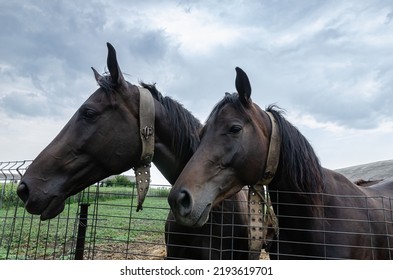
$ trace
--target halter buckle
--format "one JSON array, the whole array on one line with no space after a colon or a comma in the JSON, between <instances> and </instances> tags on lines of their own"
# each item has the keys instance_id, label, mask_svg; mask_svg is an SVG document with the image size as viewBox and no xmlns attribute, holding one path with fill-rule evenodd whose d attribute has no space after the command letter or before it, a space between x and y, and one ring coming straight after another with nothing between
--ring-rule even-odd
<instances>
[{"instance_id":1,"label":"halter buckle","mask_svg":"<svg viewBox=\"0 0 393 280\"><path fill-rule=\"evenodd\" d=\"M154 130L152 126L146 126L141 129L141 133L145 140L148 140L150 136L152 136L154 132Z\"/></svg>"}]
</instances>

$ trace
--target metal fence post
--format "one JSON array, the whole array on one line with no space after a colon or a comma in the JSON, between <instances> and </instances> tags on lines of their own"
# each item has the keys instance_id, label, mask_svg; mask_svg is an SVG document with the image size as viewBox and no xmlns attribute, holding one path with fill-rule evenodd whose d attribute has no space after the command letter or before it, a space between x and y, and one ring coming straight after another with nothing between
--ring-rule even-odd
<instances>
[{"instance_id":1,"label":"metal fence post","mask_svg":"<svg viewBox=\"0 0 393 280\"><path fill-rule=\"evenodd\" d=\"M80 206L80 210L79 223L77 237L76 247L75 254L75 260L83 260L84 250L87 226L88 216L88 207L91 205L88 203L81 203Z\"/></svg>"}]
</instances>

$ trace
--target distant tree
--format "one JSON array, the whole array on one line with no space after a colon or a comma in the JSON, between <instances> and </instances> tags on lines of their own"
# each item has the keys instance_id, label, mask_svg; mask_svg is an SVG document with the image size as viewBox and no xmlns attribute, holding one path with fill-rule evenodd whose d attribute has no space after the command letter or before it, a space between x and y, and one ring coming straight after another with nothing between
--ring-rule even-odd
<instances>
[{"instance_id":1,"label":"distant tree","mask_svg":"<svg viewBox=\"0 0 393 280\"><path fill-rule=\"evenodd\" d=\"M105 181L107 186L115 187L116 186L126 186L131 187L135 184L129 180L126 176L122 175L118 175L113 178Z\"/></svg>"}]
</instances>

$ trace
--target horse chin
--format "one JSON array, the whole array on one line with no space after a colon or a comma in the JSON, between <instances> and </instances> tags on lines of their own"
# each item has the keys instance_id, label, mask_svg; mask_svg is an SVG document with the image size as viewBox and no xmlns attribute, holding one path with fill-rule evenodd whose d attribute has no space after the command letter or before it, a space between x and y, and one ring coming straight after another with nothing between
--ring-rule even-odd
<instances>
[{"instance_id":1,"label":"horse chin","mask_svg":"<svg viewBox=\"0 0 393 280\"><path fill-rule=\"evenodd\" d=\"M196 211L192 212L190 215L184 216L175 215L176 222L177 222L182 225L187 227L196 228L204 226L208 220L211 208L211 204L208 204L202 212Z\"/></svg>"},{"instance_id":2,"label":"horse chin","mask_svg":"<svg viewBox=\"0 0 393 280\"><path fill-rule=\"evenodd\" d=\"M55 217L61 213L64 210L65 206L65 200L53 199L49 204L42 212L40 216L40 218L42 221L54 218Z\"/></svg>"},{"instance_id":3,"label":"horse chin","mask_svg":"<svg viewBox=\"0 0 393 280\"><path fill-rule=\"evenodd\" d=\"M211 204L208 204L202 212L197 221L194 223L193 227L201 227L205 225L209 218L209 216L211 208Z\"/></svg>"}]
</instances>

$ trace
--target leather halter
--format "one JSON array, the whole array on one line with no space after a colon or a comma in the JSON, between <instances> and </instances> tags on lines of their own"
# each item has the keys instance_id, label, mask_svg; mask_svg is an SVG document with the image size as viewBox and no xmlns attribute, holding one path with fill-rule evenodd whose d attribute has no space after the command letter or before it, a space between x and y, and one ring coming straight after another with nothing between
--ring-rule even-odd
<instances>
[{"instance_id":1,"label":"leather halter","mask_svg":"<svg viewBox=\"0 0 393 280\"><path fill-rule=\"evenodd\" d=\"M256 185L249 187L248 201L249 219L249 246L251 254L257 254L259 255L264 243L266 243L266 238L268 227L269 216L272 216L273 226L277 235L278 229L276 222L276 218L273 210L269 202L267 187L273 179L277 170L280 156L281 139L277 122L272 113L266 111L271 123L271 133L268 153L266 163L265 171L260 181L258 181Z\"/></svg>"},{"instance_id":2,"label":"leather halter","mask_svg":"<svg viewBox=\"0 0 393 280\"><path fill-rule=\"evenodd\" d=\"M138 87L140 94L139 115L139 119L140 137L142 144L142 151L140 160L140 164L138 167L134 168L136 180L136 184L138 196L138 203L136 211L143 210L142 205L144 201L149 187L150 181L150 169L154 154L155 134L155 113L154 100L149 90L142 87Z\"/></svg>"}]
</instances>

